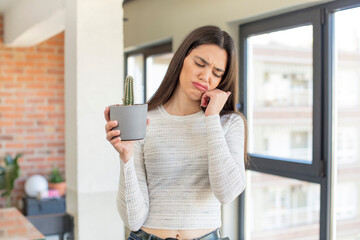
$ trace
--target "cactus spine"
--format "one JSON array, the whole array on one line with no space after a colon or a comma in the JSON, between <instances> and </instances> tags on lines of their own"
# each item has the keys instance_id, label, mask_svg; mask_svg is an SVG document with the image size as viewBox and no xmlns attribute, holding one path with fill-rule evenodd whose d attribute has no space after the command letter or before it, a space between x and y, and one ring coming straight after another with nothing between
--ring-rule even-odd
<instances>
[{"instance_id":1,"label":"cactus spine","mask_svg":"<svg viewBox=\"0 0 360 240\"><path fill-rule=\"evenodd\" d=\"M125 80L124 95L124 100L123 98L124 105L133 105L134 103L134 98L133 81L133 77L129 76L127 76Z\"/></svg>"}]
</instances>

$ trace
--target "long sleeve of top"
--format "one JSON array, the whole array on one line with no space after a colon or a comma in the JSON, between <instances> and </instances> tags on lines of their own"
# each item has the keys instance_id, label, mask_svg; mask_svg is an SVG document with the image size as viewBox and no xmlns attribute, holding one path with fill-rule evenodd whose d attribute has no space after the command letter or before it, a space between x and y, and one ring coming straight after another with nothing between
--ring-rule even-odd
<instances>
[{"instance_id":1,"label":"long sleeve of top","mask_svg":"<svg viewBox=\"0 0 360 240\"><path fill-rule=\"evenodd\" d=\"M244 154L244 130L244 124L242 118L238 115L231 123L225 135L220 122L220 115L214 115L205 118L206 127L208 135L207 140L209 152L209 176L211 187L218 200L222 203L227 203L234 200L245 188ZM242 142L241 146L238 145Z\"/></svg>"},{"instance_id":2,"label":"long sleeve of top","mask_svg":"<svg viewBox=\"0 0 360 240\"><path fill-rule=\"evenodd\" d=\"M120 215L127 226L132 230L137 230L143 226L151 228L164 229L204 229L221 227L221 203L226 203L235 199L245 189L244 142L244 123L240 115L230 114L222 116L216 115L206 117L202 111L197 113L185 116L176 116L168 114L164 108L161 106L156 109L149 111L148 116L150 124L147 128L146 138L134 144L134 155L125 165L121 160L121 168L117 204Z\"/></svg>"}]
</instances>

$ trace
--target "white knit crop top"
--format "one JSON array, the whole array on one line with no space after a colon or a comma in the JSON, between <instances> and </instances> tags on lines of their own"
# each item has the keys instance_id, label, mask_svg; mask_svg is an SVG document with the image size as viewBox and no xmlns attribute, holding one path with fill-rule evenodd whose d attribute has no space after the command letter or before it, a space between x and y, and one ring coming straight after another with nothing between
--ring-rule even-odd
<instances>
[{"instance_id":1,"label":"white knit crop top","mask_svg":"<svg viewBox=\"0 0 360 240\"><path fill-rule=\"evenodd\" d=\"M244 142L244 123L242 117L236 114L205 116L203 111L184 116L178 116L170 115L162 105L148 112L149 124L146 131L146 138L135 142L134 147L134 154L126 164L120 161L121 168L117 201L118 211L126 226L135 231L143 227L159 229L185 230L190 229L208 229L221 227L221 203L226 203L234 200L245 189Z\"/></svg>"}]
</instances>

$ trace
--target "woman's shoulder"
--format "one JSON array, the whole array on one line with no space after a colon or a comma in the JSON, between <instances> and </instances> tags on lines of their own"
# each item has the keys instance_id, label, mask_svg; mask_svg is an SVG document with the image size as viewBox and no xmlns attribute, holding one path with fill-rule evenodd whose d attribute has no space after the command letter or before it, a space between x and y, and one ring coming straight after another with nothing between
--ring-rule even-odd
<instances>
[{"instance_id":1,"label":"woman's shoulder","mask_svg":"<svg viewBox=\"0 0 360 240\"><path fill-rule=\"evenodd\" d=\"M229 128L233 125L237 125L244 126L244 119L241 113L235 112L230 112L232 113L225 114L220 117L223 128Z\"/></svg>"},{"instance_id":2,"label":"woman's shoulder","mask_svg":"<svg viewBox=\"0 0 360 240\"><path fill-rule=\"evenodd\" d=\"M158 106L150 110L148 110L148 116L151 117L155 117L159 116L160 111L160 107Z\"/></svg>"}]
</instances>

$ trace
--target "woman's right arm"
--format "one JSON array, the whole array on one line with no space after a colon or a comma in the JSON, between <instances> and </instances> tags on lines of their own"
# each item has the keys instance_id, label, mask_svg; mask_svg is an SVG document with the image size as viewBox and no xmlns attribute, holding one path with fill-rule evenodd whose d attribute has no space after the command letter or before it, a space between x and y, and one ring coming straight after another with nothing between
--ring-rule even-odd
<instances>
[{"instance_id":1,"label":"woman's right arm","mask_svg":"<svg viewBox=\"0 0 360 240\"><path fill-rule=\"evenodd\" d=\"M118 124L114 121L110 121L109 114L109 108L107 107L104 112L105 118L107 122L105 127L107 135L106 138L113 146L120 156L120 178L117 196L117 206L121 217L127 227L134 231L139 230L147 218L149 209L149 201L146 176L146 172L144 164L143 153L143 140L139 141L122 141L118 136L120 133L111 129Z\"/></svg>"},{"instance_id":2,"label":"woman's right arm","mask_svg":"<svg viewBox=\"0 0 360 240\"><path fill-rule=\"evenodd\" d=\"M149 199L146 176L146 172L144 164L143 155L143 148L142 141L136 141L134 144L134 154L125 164L122 160L120 163L121 168L120 173L120 178L118 191L117 196L117 205L120 215L124 222L132 231L136 231L140 229L146 220L148 215L149 209Z\"/></svg>"}]
</instances>

